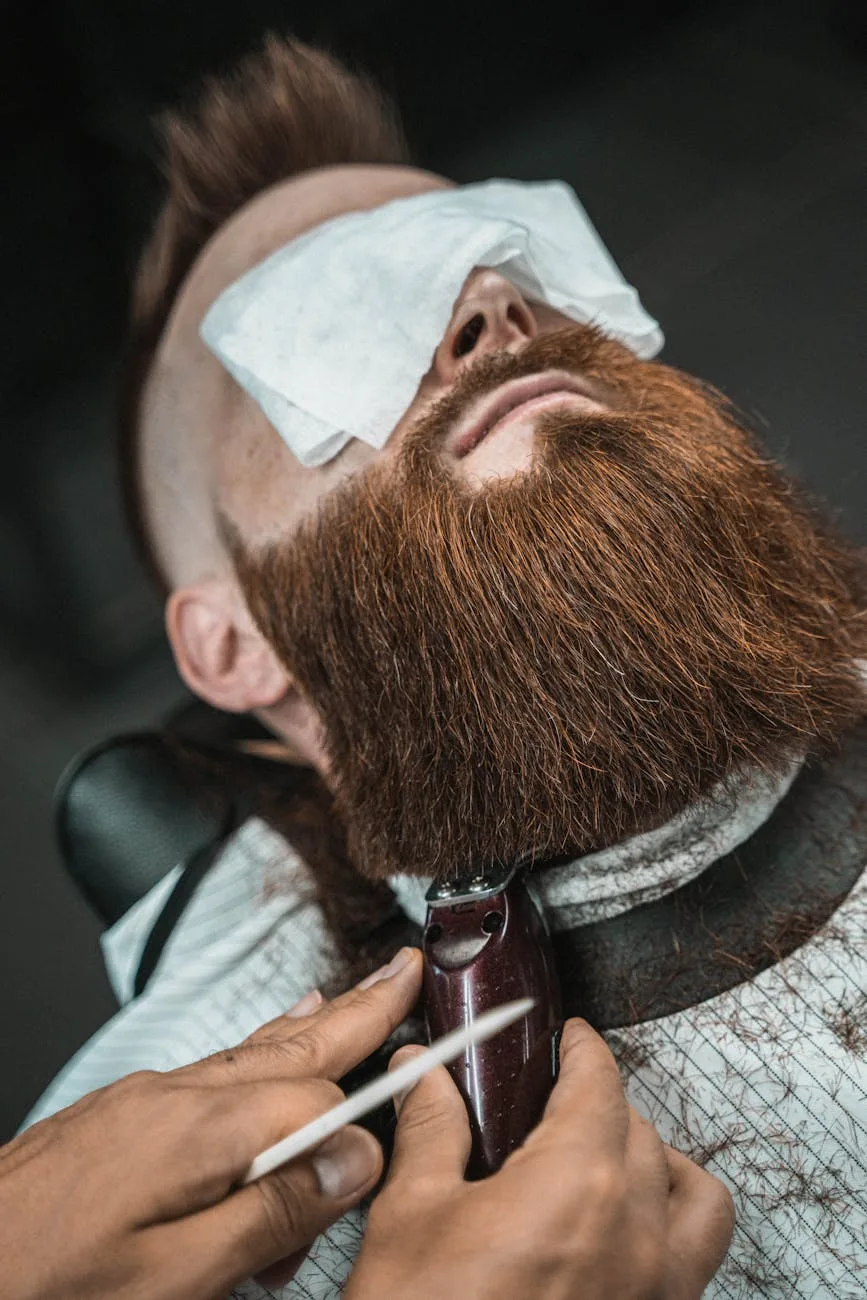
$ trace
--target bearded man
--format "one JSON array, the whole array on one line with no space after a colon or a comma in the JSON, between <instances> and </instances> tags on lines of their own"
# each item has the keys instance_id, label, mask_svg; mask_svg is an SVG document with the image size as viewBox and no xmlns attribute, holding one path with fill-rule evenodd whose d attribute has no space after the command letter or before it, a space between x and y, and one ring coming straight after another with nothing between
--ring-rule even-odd
<instances>
[{"instance_id":1,"label":"bearded man","mask_svg":"<svg viewBox=\"0 0 867 1300\"><path fill-rule=\"evenodd\" d=\"M708 1295L852 1298L863 1295L867 1186L867 880L867 733L861 660L867 657L864 563L760 449L720 393L649 358L661 340L564 187L454 187L407 164L397 123L374 89L320 53L272 38L229 79L211 82L193 111L168 119L168 195L140 268L135 295L123 456L133 521L166 600L167 629L182 677L197 694L222 710L255 712L309 774L270 825L253 818L232 837L187 906L142 997L133 998L133 976L145 942L177 879L173 872L107 935L106 956L124 1008L53 1084L32 1119L136 1068L169 1069L231 1043L318 985L337 986L396 947L422 920L429 880L528 856L554 940L566 1008L607 1032L635 1104L667 1139L728 1182L739 1206L734 1244ZM285 1295L337 1295L358 1244L358 1219L322 1237ZM457 252L471 257L432 341L432 329ZM448 220L470 223L433 261Z\"/></svg>"}]
</instances>

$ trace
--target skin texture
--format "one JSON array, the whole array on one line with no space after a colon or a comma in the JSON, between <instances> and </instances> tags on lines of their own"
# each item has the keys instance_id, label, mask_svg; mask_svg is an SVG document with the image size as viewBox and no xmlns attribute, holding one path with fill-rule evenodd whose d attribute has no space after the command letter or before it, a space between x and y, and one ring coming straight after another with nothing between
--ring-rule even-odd
<instances>
[{"instance_id":1,"label":"skin texture","mask_svg":"<svg viewBox=\"0 0 867 1300\"><path fill-rule=\"evenodd\" d=\"M375 1186L383 1166L376 1140L360 1128L345 1129L308 1156L245 1188L237 1184L256 1153L341 1100L335 1080L379 1045L404 1017L419 993L421 962L417 950L405 949L388 965L330 1004L314 991L283 1017L264 1026L238 1047L171 1073L135 1073L35 1126L0 1151L0 1239L7 1292L20 1300L221 1300L234 1285L255 1272L267 1287L279 1287L293 1275L313 1238ZM370 1229L347 1294L355 1300L404 1295L591 1300L606 1295L647 1300L694 1300L723 1259L733 1228L732 1200L720 1182L662 1144L653 1128L627 1105L614 1061L605 1044L583 1021L566 1023L560 1077L540 1127L497 1175L481 1184L463 1181L470 1140L466 1110L445 1069L433 1072L404 1099L398 1118L395 1159L387 1184L374 1203Z\"/></svg>"},{"instance_id":2,"label":"skin texture","mask_svg":"<svg viewBox=\"0 0 867 1300\"><path fill-rule=\"evenodd\" d=\"M295 460L258 408L234 383L197 337L202 316L223 289L277 248L329 218L450 184L441 178L411 168L348 166L311 171L264 192L226 223L206 247L183 286L160 345L144 401L142 459L146 506L163 565L175 585L166 607L166 628L181 676L194 692L220 709L256 712L287 744L293 757L327 772L319 716L251 619L217 523L218 511L229 519L247 544L258 547L285 537L343 482L374 464L395 459L410 428L453 388L460 375L481 357L497 351L520 351L530 339L566 325L565 317L542 305L528 303L498 272L478 269L470 275L455 305L452 320L410 407L380 452L354 440L336 460L318 468L305 468ZM461 462L460 472L476 484L527 466L532 428L513 428ZM460 335L469 320L480 315L484 326L470 349L461 353Z\"/></svg>"},{"instance_id":3,"label":"skin texture","mask_svg":"<svg viewBox=\"0 0 867 1300\"><path fill-rule=\"evenodd\" d=\"M419 994L420 954L405 949L406 960L392 976L349 992L313 1018L303 1005L258 1030L239 1047L170 1073L139 1072L96 1092L32 1128L0 1150L0 1241L6 1293L20 1300L199 1300L222 1300L236 1283L257 1272L271 1284L292 1275L311 1240L374 1186L382 1170L382 1154L375 1140L363 1130L350 1128L306 1157L243 1189L236 1186L257 1153L343 1099L335 1081L377 1047L404 1018ZM340 1166L346 1174L343 1188L337 1186Z\"/></svg>"}]
</instances>

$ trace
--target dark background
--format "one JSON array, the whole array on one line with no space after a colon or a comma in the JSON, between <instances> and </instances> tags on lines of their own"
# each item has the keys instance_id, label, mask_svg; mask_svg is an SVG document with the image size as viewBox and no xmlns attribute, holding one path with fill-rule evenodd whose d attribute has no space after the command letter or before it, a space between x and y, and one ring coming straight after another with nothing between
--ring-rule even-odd
<instances>
[{"instance_id":1,"label":"dark background","mask_svg":"<svg viewBox=\"0 0 867 1300\"><path fill-rule=\"evenodd\" d=\"M162 640L159 609L132 559L118 511L112 465L112 402L129 274L159 193L150 116L207 71L224 67L270 27L321 41L373 71L399 100L418 161L464 182L501 174L522 179L564 178L573 184L617 259L667 333L666 359L714 380L750 412L775 452L834 505L849 532L867 541L864 517L867 389L867 40L861 4L813 0L757 0L753 3L571 3L564 18L553 5L500 3L412 5L396 0L235 0L70 0L1 10L0 69L3 158L0 215L0 715L6 742L0 754L0 989L2 993L0 1139L11 1132L58 1068L115 1007L98 958L98 924L63 873L51 831L51 793L60 770L81 747L114 732L155 722L184 696Z\"/></svg>"}]
</instances>

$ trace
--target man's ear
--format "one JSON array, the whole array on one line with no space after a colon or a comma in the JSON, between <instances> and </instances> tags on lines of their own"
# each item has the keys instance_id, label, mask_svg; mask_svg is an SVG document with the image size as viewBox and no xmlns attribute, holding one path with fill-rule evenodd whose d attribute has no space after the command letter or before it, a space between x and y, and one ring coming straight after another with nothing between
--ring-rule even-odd
<instances>
[{"instance_id":1,"label":"man's ear","mask_svg":"<svg viewBox=\"0 0 867 1300\"><path fill-rule=\"evenodd\" d=\"M237 582L227 575L173 591L168 599L165 611L166 629L180 675L191 691L214 707L232 712L244 712L264 709L279 703L292 689L292 681L279 659L252 619Z\"/></svg>"}]
</instances>

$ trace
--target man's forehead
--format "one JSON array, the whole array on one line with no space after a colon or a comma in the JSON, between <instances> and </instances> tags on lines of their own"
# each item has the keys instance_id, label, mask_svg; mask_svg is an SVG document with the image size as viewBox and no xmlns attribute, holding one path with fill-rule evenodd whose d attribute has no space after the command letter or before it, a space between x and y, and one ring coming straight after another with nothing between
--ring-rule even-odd
<instances>
[{"instance_id":1,"label":"man's forehead","mask_svg":"<svg viewBox=\"0 0 867 1300\"><path fill-rule=\"evenodd\" d=\"M344 213L374 208L396 199L451 186L451 182L428 172L408 167L347 165L308 172L278 184L252 200L217 231L197 260L181 290L159 350L163 360L174 359L173 355L191 349L195 354L204 349L198 338L198 329L206 310L225 288L280 247L322 223Z\"/></svg>"}]
</instances>

